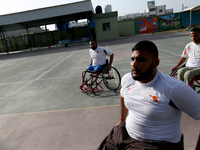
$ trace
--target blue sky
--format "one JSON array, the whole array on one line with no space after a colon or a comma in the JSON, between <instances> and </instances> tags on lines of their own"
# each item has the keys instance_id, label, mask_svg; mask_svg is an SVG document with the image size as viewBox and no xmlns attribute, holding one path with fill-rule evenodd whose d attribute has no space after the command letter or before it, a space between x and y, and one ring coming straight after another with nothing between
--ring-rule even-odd
<instances>
[{"instance_id":1,"label":"blue sky","mask_svg":"<svg viewBox=\"0 0 200 150\"><path fill-rule=\"evenodd\" d=\"M78 1L82 1L80 0L2 0L1 3L0 15L7 14L24 11L29 10L46 7L64 4L70 3ZM95 11L96 5L100 5L104 11L105 6L108 4L112 5L112 10L114 11L118 11L118 16L121 16L132 13L143 13L147 2L147 0L142 0L138 1L134 0L117 0L119 1L113 0L91 0ZM169 9L173 8L174 12L181 12L182 10L182 4L190 8L195 6L200 5L200 1L198 0L155 0L155 4L156 6L161 5L166 5L166 8Z\"/></svg>"}]
</instances>

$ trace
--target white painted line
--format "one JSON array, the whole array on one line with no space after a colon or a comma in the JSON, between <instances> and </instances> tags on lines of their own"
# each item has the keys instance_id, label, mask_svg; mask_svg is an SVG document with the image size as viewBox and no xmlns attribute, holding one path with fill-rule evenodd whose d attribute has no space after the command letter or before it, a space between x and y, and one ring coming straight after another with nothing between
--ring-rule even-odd
<instances>
[{"instance_id":1,"label":"white painted line","mask_svg":"<svg viewBox=\"0 0 200 150\"><path fill-rule=\"evenodd\" d=\"M71 75L60 77L47 78L43 79L33 80L19 81L15 82L8 82L0 83L0 86L4 85L15 84L23 84L33 82L40 81L38 80L42 81L45 80L49 80L64 79L78 77L82 78L81 77L81 74L71 74Z\"/></svg>"},{"instance_id":2,"label":"white painted line","mask_svg":"<svg viewBox=\"0 0 200 150\"><path fill-rule=\"evenodd\" d=\"M173 55L181 57L179 56L181 55L170 51L169 51L161 49L158 48L159 51L162 51Z\"/></svg>"},{"instance_id":3,"label":"white painted line","mask_svg":"<svg viewBox=\"0 0 200 150\"><path fill-rule=\"evenodd\" d=\"M44 76L55 68L59 65L64 61L73 55L73 53L72 53L58 63L50 69L37 78L36 80L39 80Z\"/></svg>"},{"instance_id":4,"label":"white painted line","mask_svg":"<svg viewBox=\"0 0 200 150\"><path fill-rule=\"evenodd\" d=\"M87 110L94 109L105 108L118 107L121 105L108 105L106 106L102 106L92 107L78 108L65 109L57 110L42 111L38 112L40 111L36 112L32 112L22 113L10 114L0 115L0 117L12 116L27 115L34 115L48 113L64 112L68 111L72 111Z\"/></svg>"}]
</instances>

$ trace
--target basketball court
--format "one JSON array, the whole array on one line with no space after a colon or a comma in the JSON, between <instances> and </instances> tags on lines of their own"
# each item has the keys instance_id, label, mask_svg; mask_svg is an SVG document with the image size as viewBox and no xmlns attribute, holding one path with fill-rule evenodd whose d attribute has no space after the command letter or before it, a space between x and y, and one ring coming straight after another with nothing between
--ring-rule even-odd
<instances>
[{"instance_id":1,"label":"basketball court","mask_svg":"<svg viewBox=\"0 0 200 150\"><path fill-rule=\"evenodd\" d=\"M96 95L83 93L79 89L81 82L81 72L86 69L90 62L89 49L89 45L80 44L78 45L72 45L68 47L55 47L37 50L17 52L10 52L10 54L0 54L0 137L0 149L5 150L92 150L96 149L100 143L118 121L119 117L119 92L110 91L103 85L104 91ZM105 47L112 51L115 56L113 66L120 72L121 77L130 71L130 59L132 47L138 42L142 40L151 40L157 45L159 52L160 64L158 68L161 72L169 75L172 67L176 65L185 46L190 40L189 32L176 32L174 33L147 34L124 37L119 38L121 39L105 42L99 42L99 46ZM183 114L182 122L184 135L185 150L194 150L198 137L200 129L200 122L196 121L185 114Z\"/></svg>"}]
</instances>

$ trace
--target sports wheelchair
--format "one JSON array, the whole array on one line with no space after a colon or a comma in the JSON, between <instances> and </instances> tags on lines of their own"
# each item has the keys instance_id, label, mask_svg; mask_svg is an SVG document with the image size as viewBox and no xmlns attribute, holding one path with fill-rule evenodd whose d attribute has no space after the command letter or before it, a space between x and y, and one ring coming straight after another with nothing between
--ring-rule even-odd
<instances>
[{"instance_id":1,"label":"sports wheelchair","mask_svg":"<svg viewBox=\"0 0 200 150\"><path fill-rule=\"evenodd\" d=\"M99 92L103 91L103 88L101 84L103 82L106 87L110 90L114 90L115 91L119 89L121 84L121 77L117 69L112 66L110 70L108 70L107 65L104 65L98 72L94 72L88 71L87 70L82 72L82 83L80 87L78 88L83 92L93 92L91 93Z\"/></svg>"},{"instance_id":2,"label":"sports wheelchair","mask_svg":"<svg viewBox=\"0 0 200 150\"><path fill-rule=\"evenodd\" d=\"M199 88L200 88L200 75L196 75L198 76L195 76L189 85L189 86L194 88L195 91L198 91L196 92L200 94L200 89L196 89ZM171 72L170 76L175 77L176 79L177 73L177 72L180 68L185 67L185 63L184 65L180 66L176 69Z\"/></svg>"}]
</instances>

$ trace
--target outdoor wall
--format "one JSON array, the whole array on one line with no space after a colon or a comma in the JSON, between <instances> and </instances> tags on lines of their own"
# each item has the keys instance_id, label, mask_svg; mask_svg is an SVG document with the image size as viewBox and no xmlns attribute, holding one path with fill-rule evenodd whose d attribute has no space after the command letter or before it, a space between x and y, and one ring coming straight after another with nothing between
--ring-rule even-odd
<instances>
[{"instance_id":1,"label":"outdoor wall","mask_svg":"<svg viewBox=\"0 0 200 150\"><path fill-rule=\"evenodd\" d=\"M50 33L53 33L55 43L57 43L59 40L72 39L72 34L70 32L66 31L54 31Z\"/></svg>"},{"instance_id":2,"label":"outdoor wall","mask_svg":"<svg viewBox=\"0 0 200 150\"><path fill-rule=\"evenodd\" d=\"M77 28L74 29L74 39L79 39L83 37L88 37L88 28L86 25L85 27L81 27Z\"/></svg>"},{"instance_id":3,"label":"outdoor wall","mask_svg":"<svg viewBox=\"0 0 200 150\"><path fill-rule=\"evenodd\" d=\"M96 14L95 13L94 18L96 26L95 25L96 39L99 41L110 40L119 38L119 32L117 16L117 12L110 12L112 13Z\"/></svg>"},{"instance_id":4,"label":"outdoor wall","mask_svg":"<svg viewBox=\"0 0 200 150\"><path fill-rule=\"evenodd\" d=\"M64 40L69 39L71 40L76 39L80 39L83 37L88 37L88 27L86 26L84 27L82 27L70 29L70 31L55 31L39 33L35 34L31 34L22 36L18 36L9 38L6 39L7 48L9 52L13 51L26 49L36 47L44 47L51 46L57 44L59 40ZM5 40L0 40L0 52L6 52ZM91 29L92 31L92 28Z\"/></svg>"},{"instance_id":5,"label":"outdoor wall","mask_svg":"<svg viewBox=\"0 0 200 150\"><path fill-rule=\"evenodd\" d=\"M133 20L129 20L125 21L119 21L118 23L119 31L119 35L122 36L134 35L135 33L135 21Z\"/></svg>"},{"instance_id":6,"label":"outdoor wall","mask_svg":"<svg viewBox=\"0 0 200 150\"><path fill-rule=\"evenodd\" d=\"M195 25L200 24L200 10L196 10L198 11L192 11L192 18L191 25ZM182 15L182 26L187 27L185 26L190 26L190 11L186 11L188 12L183 12Z\"/></svg>"},{"instance_id":7,"label":"outdoor wall","mask_svg":"<svg viewBox=\"0 0 200 150\"><path fill-rule=\"evenodd\" d=\"M181 14L179 13L175 14L167 15L163 16L159 16L158 19L159 20L158 25L159 31L165 31L175 29L180 29L181 27L181 16L180 18Z\"/></svg>"},{"instance_id":8,"label":"outdoor wall","mask_svg":"<svg viewBox=\"0 0 200 150\"><path fill-rule=\"evenodd\" d=\"M6 39L6 43L7 45L8 51L13 51L18 50L27 49L28 45L27 44L27 37L25 36L20 36L16 37L13 37L9 39ZM3 41L4 46L4 50L6 46L5 45L5 41Z\"/></svg>"},{"instance_id":9,"label":"outdoor wall","mask_svg":"<svg viewBox=\"0 0 200 150\"><path fill-rule=\"evenodd\" d=\"M5 43L3 39L1 39L0 42L0 51L1 53L4 52L5 47Z\"/></svg>"},{"instance_id":10,"label":"outdoor wall","mask_svg":"<svg viewBox=\"0 0 200 150\"><path fill-rule=\"evenodd\" d=\"M149 17L151 18L147 18L139 19L137 20L138 32L138 34L147 33L157 32L158 30L158 22L157 17Z\"/></svg>"}]
</instances>

